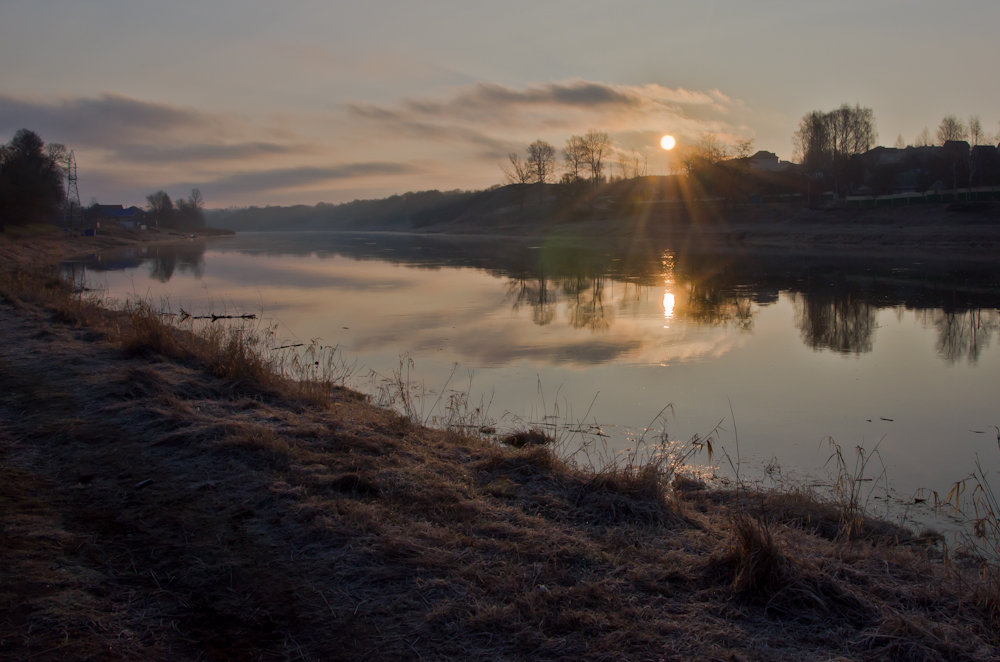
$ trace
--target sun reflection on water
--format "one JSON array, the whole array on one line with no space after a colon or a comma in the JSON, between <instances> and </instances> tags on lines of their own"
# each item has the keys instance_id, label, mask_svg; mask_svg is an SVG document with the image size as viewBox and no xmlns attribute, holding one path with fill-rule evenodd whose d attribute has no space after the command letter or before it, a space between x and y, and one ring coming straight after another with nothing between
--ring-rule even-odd
<instances>
[{"instance_id":1,"label":"sun reflection on water","mask_svg":"<svg viewBox=\"0 0 1000 662\"><path fill-rule=\"evenodd\" d=\"M663 271L663 275L665 288L663 299L664 320L668 322L674 317L675 297L670 289L674 283L673 279L674 271L674 257L672 251L664 251L661 257L661 266ZM663 328L668 329L670 324L664 324Z\"/></svg>"},{"instance_id":2,"label":"sun reflection on water","mask_svg":"<svg viewBox=\"0 0 1000 662\"><path fill-rule=\"evenodd\" d=\"M672 319L674 314L674 310L675 298L673 293L668 290L664 292L663 302L664 314L664 319L668 321ZM669 325L664 325L664 328L669 328Z\"/></svg>"}]
</instances>

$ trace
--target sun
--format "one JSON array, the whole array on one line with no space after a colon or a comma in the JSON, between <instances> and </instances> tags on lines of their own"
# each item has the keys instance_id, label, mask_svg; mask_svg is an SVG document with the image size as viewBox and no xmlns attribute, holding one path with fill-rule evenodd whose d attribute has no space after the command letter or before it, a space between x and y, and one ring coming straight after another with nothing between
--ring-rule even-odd
<instances>
[{"instance_id":1,"label":"sun","mask_svg":"<svg viewBox=\"0 0 1000 662\"><path fill-rule=\"evenodd\" d=\"M669 135L663 135L660 141L660 146L665 150L671 150L676 146L676 141L673 136L668 134Z\"/></svg>"}]
</instances>

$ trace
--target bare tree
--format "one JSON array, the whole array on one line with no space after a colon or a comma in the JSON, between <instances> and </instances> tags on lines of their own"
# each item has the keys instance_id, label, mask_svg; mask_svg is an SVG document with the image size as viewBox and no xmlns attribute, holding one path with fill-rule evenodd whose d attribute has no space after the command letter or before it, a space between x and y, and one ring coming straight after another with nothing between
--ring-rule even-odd
<instances>
[{"instance_id":1,"label":"bare tree","mask_svg":"<svg viewBox=\"0 0 1000 662\"><path fill-rule=\"evenodd\" d=\"M645 177L648 173L648 160L647 156L634 149L619 154L618 163L621 173L622 179L632 179L640 177Z\"/></svg>"},{"instance_id":2,"label":"bare tree","mask_svg":"<svg viewBox=\"0 0 1000 662\"><path fill-rule=\"evenodd\" d=\"M63 144L57 143L47 143L45 146L45 154L55 164L62 168L66 168L69 160L69 151Z\"/></svg>"},{"instance_id":3,"label":"bare tree","mask_svg":"<svg viewBox=\"0 0 1000 662\"><path fill-rule=\"evenodd\" d=\"M745 139L737 140L732 151L735 158L748 158L753 154L754 140L751 138Z\"/></svg>"},{"instance_id":4,"label":"bare tree","mask_svg":"<svg viewBox=\"0 0 1000 662\"><path fill-rule=\"evenodd\" d=\"M541 140L537 140L528 146L528 159L527 163L531 176L536 183L541 184L545 184L554 173L555 169L555 148L550 144Z\"/></svg>"},{"instance_id":5,"label":"bare tree","mask_svg":"<svg viewBox=\"0 0 1000 662\"><path fill-rule=\"evenodd\" d=\"M920 147L924 147L932 145L931 138L929 128L925 126L921 132L920 132L915 140L915 146Z\"/></svg>"},{"instance_id":6,"label":"bare tree","mask_svg":"<svg viewBox=\"0 0 1000 662\"><path fill-rule=\"evenodd\" d=\"M938 140L941 145L949 141L958 141L965 140L968 136L967 130L964 124L954 115L946 115L943 119L937 130L937 136Z\"/></svg>"},{"instance_id":7,"label":"bare tree","mask_svg":"<svg viewBox=\"0 0 1000 662\"><path fill-rule=\"evenodd\" d=\"M157 229L162 221L165 225L169 225L174 211L174 205L169 195L164 190L160 190L155 193L146 195L148 211L154 220L155 226Z\"/></svg>"},{"instance_id":8,"label":"bare tree","mask_svg":"<svg viewBox=\"0 0 1000 662\"><path fill-rule=\"evenodd\" d=\"M589 167L591 175L591 181L596 187L603 179L604 157L609 150L611 145L610 139L607 132L599 131L591 129L582 138L584 148L585 162Z\"/></svg>"},{"instance_id":9,"label":"bare tree","mask_svg":"<svg viewBox=\"0 0 1000 662\"><path fill-rule=\"evenodd\" d=\"M842 185L849 186L852 181L857 181L860 175L852 157L865 153L873 147L877 139L874 114L871 109L844 104L837 109L829 112L813 111L803 117L794 138L797 151L809 174L822 173L832 177L835 194L840 195Z\"/></svg>"},{"instance_id":10,"label":"bare tree","mask_svg":"<svg viewBox=\"0 0 1000 662\"><path fill-rule=\"evenodd\" d=\"M203 200L201 192L198 188L193 188L188 199L180 198L174 202L176 207L175 214L178 225L189 228L199 228L204 227Z\"/></svg>"},{"instance_id":11,"label":"bare tree","mask_svg":"<svg viewBox=\"0 0 1000 662\"><path fill-rule=\"evenodd\" d=\"M825 113L821 111L811 111L802 118L793 140L797 157L809 171L817 171L825 166L829 153L829 127Z\"/></svg>"},{"instance_id":12,"label":"bare tree","mask_svg":"<svg viewBox=\"0 0 1000 662\"><path fill-rule=\"evenodd\" d=\"M693 146L687 149L682 159L684 167L688 174L692 174L701 167L718 163L730 156L730 148L713 134L703 133Z\"/></svg>"},{"instance_id":13,"label":"bare tree","mask_svg":"<svg viewBox=\"0 0 1000 662\"><path fill-rule=\"evenodd\" d=\"M853 108L845 104L830 114L831 138L831 147L835 158L865 153L874 146L877 136L873 111L869 108L863 108L857 105Z\"/></svg>"},{"instance_id":14,"label":"bare tree","mask_svg":"<svg viewBox=\"0 0 1000 662\"><path fill-rule=\"evenodd\" d=\"M894 147L897 149L905 149L906 145L905 141L901 133L896 136L897 138Z\"/></svg>"},{"instance_id":15,"label":"bare tree","mask_svg":"<svg viewBox=\"0 0 1000 662\"><path fill-rule=\"evenodd\" d=\"M520 156L513 152L508 154L508 163L501 167L505 176L505 179L508 184L526 184L531 182L532 178L532 172L528 161L522 160Z\"/></svg>"},{"instance_id":16,"label":"bare tree","mask_svg":"<svg viewBox=\"0 0 1000 662\"><path fill-rule=\"evenodd\" d=\"M586 148L582 137L575 135L567 139L565 147L563 151L563 156L567 177L570 182L575 182L581 179L581 173L587 163L586 152Z\"/></svg>"},{"instance_id":17,"label":"bare tree","mask_svg":"<svg viewBox=\"0 0 1000 662\"><path fill-rule=\"evenodd\" d=\"M820 170L852 156L864 153L873 147L877 139L874 114L872 109L844 104L840 108L829 112L813 111L804 116L795 135L796 148L804 163L809 169Z\"/></svg>"},{"instance_id":18,"label":"bare tree","mask_svg":"<svg viewBox=\"0 0 1000 662\"><path fill-rule=\"evenodd\" d=\"M978 115L972 115L969 119L968 125L969 139L972 147L974 147L980 144L984 138L982 125Z\"/></svg>"}]
</instances>

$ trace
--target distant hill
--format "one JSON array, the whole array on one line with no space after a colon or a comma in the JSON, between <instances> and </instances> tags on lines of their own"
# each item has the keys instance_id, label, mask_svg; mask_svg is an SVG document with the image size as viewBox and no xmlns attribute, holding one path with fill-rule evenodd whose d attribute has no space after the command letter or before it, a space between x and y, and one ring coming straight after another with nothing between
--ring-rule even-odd
<instances>
[{"instance_id":1,"label":"distant hill","mask_svg":"<svg viewBox=\"0 0 1000 662\"><path fill-rule=\"evenodd\" d=\"M307 231L325 230L515 235L525 236L548 233L589 235L684 232L695 228L701 233L725 230L731 225L796 219L827 223L835 220L833 216L819 217L815 214L841 208L870 209L865 218L899 215L889 210L898 204L942 205L934 214L976 211L960 214L963 223L976 216L985 222L996 223L996 209L981 206L1000 200L1000 187L973 189L957 185L961 181L971 181L969 173L992 173L983 154L998 150L977 150L977 159L963 174L950 166L949 153L964 163L971 153L966 142L956 146L898 149L877 148L851 162L863 185L838 198L828 187L832 180L815 173L807 176L799 167L779 161L775 155L763 151L751 157L701 164L686 175L649 176L609 182L595 187L584 181L554 184L516 184L479 191L427 191L406 193L378 200L362 200L341 204L254 207L206 212L208 225L241 231ZM980 205L974 209L944 208L951 203ZM952 179L952 190L944 190L941 179Z\"/></svg>"},{"instance_id":2,"label":"distant hill","mask_svg":"<svg viewBox=\"0 0 1000 662\"><path fill-rule=\"evenodd\" d=\"M451 232L474 233L537 230L540 225L549 226L648 215L649 209L656 208L661 216L665 207L675 210L671 216L684 220L695 206L711 205L721 201L727 204L758 202L765 196L795 192L795 183L767 174L742 172L739 188L731 184L736 178L729 178L725 189L716 190L704 182L681 176L652 176L612 182L595 189L584 181L573 184L511 185L479 191L431 191L413 192L378 200L362 200L336 205L329 204L255 207L206 212L209 225L243 231L278 231L333 230ZM716 174L713 181L722 179Z\"/></svg>"}]
</instances>

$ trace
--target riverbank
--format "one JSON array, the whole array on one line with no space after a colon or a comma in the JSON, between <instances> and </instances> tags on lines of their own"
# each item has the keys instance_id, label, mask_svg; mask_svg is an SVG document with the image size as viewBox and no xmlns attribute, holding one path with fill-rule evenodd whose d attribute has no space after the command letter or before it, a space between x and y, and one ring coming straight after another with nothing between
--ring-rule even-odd
<instances>
[{"instance_id":1,"label":"riverbank","mask_svg":"<svg viewBox=\"0 0 1000 662\"><path fill-rule=\"evenodd\" d=\"M756 202L665 195L643 182L619 182L594 193L570 198L550 187L543 195L529 188L510 186L472 193L426 193L334 206L329 205L218 210L208 216L214 222L243 231L335 231L386 232L522 238L612 238L689 244L706 250L773 251L825 254L856 254L873 260L887 254L938 257L943 253L955 258L990 260L1000 247L1000 204L997 200L916 202L900 199L829 201L820 208L808 207L800 197L762 199Z\"/></svg>"},{"instance_id":2,"label":"riverbank","mask_svg":"<svg viewBox=\"0 0 1000 662\"><path fill-rule=\"evenodd\" d=\"M63 258L83 256L133 246L167 244L188 241L194 237L191 233L151 229L140 232L136 232L113 226L100 229L96 234L86 235L48 225L12 226L0 232L0 263L8 265L19 264L52 264ZM198 235L201 239L233 235L233 231L210 228L203 228Z\"/></svg>"},{"instance_id":3,"label":"riverbank","mask_svg":"<svg viewBox=\"0 0 1000 662\"><path fill-rule=\"evenodd\" d=\"M297 384L275 376L251 336L223 331L202 338L164 326L154 311L138 306L127 312L104 311L34 266L48 250L22 239L3 244L5 269L0 284L0 450L0 482L5 563L0 565L0 652L13 659L735 659L994 659L999 653L996 587L954 553L946 566L934 541L855 516L850 502L827 495L710 491L691 481L674 482L670 464L633 462L593 474L566 463L545 446L507 447L494 440L425 428L330 384Z\"/></svg>"},{"instance_id":4,"label":"riverbank","mask_svg":"<svg viewBox=\"0 0 1000 662\"><path fill-rule=\"evenodd\" d=\"M920 257L969 261L991 261L1000 247L1000 202L956 204L939 203L898 207L809 209L798 202L732 206L720 203L703 202L696 207L677 205L636 205L593 212L593 217L579 216L564 218L542 211L535 215L500 214L481 220L460 219L456 221L427 224L419 228L420 233L493 234L516 236L617 237L669 242L701 250L809 255L848 255L877 260L883 255Z\"/></svg>"}]
</instances>

